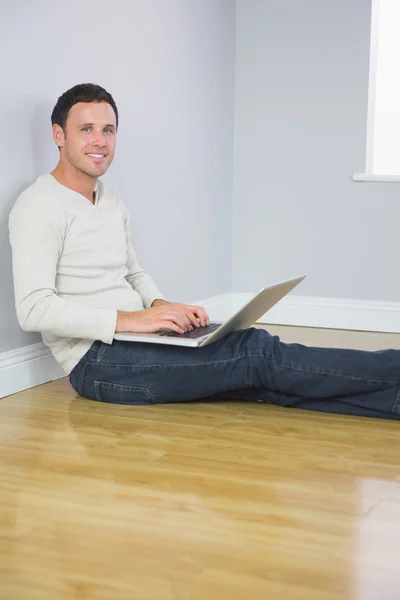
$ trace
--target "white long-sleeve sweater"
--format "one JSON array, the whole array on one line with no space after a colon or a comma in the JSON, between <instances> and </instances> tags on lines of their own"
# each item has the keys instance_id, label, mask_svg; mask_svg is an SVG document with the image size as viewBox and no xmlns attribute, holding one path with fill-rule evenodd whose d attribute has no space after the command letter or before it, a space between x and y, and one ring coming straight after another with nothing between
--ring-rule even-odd
<instances>
[{"instance_id":1,"label":"white long-sleeve sweater","mask_svg":"<svg viewBox=\"0 0 400 600\"><path fill-rule=\"evenodd\" d=\"M164 298L149 275L140 268L130 241L129 213L117 193L106 188L99 179L96 188L96 201L94 205L82 195L62 185L50 174L41 176L18 197L9 217L9 231L12 250L15 303L18 320L23 330L40 332L44 342L68 375L96 339L111 345L116 328L117 310L135 311L150 307L155 299Z\"/></svg>"}]
</instances>

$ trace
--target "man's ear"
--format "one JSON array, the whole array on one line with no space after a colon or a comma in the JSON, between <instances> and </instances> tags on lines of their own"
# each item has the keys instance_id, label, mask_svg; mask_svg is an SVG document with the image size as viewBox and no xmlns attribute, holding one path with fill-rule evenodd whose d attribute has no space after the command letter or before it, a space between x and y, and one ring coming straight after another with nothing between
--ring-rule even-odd
<instances>
[{"instance_id":1,"label":"man's ear","mask_svg":"<svg viewBox=\"0 0 400 600\"><path fill-rule=\"evenodd\" d=\"M54 141L59 148L63 147L65 142L65 135L63 130L61 126L57 124L53 124L53 137Z\"/></svg>"}]
</instances>

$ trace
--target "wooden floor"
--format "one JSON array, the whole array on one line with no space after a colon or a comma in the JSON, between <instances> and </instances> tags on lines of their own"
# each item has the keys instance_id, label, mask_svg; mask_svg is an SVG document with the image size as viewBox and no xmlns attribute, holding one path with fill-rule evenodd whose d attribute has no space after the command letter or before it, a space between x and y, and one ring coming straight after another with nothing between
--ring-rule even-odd
<instances>
[{"instance_id":1,"label":"wooden floor","mask_svg":"<svg viewBox=\"0 0 400 600\"><path fill-rule=\"evenodd\" d=\"M246 403L201 403L137 408L102 404L79 398L64 379L0 400L0 453L1 475L0 519L0 600L259 600L400 600L400 422L327 415ZM400 336L272 327L268 330L280 333L283 339L317 345L368 348L400 347Z\"/></svg>"}]
</instances>

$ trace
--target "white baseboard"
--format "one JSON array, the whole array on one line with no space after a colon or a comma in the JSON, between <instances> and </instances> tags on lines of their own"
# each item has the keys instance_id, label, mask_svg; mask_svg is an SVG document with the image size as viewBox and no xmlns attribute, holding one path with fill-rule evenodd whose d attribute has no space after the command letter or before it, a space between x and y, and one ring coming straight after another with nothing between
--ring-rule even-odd
<instances>
[{"instance_id":1,"label":"white baseboard","mask_svg":"<svg viewBox=\"0 0 400 600\"><path fill-rule=\"evenodd\" d=\"M261 323L323 328L396 333L400 333L400 303L396 302L366 301L335 298L312 297L288 295L257 321ZM222 321L228 318L248 302L256 294L238 293L227 293L196 303L206 308L212 320Z\"/></svg>"},{"instance_id":2,"label":"white baseboard","mask_svg":"<svg viewBox=\"0 0 400 600\"><path fill-rule=\"evenodd\" d=\"M0 353L0 398L58 379L66 376L64 372L54 359L49 350L43 343L38 343L13 350L8 352Z\"/></svg>"}]
</instances>

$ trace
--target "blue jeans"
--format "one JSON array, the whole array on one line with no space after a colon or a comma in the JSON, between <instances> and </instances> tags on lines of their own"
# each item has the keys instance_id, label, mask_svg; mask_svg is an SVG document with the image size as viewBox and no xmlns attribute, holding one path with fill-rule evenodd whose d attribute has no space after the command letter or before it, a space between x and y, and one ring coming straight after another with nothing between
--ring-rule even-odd
<instances>
[{"instance_id":1,"label":"blue jeans","mask_svg":"<svg viewBox=\"0 0 400 600\"><path fill-rule=\"evenodd\" d=\"M96 341L70 374L70 382L77 393L86 398L103 402L144 405L191 401L201 399L246 400L319 411L400 420L400 350L388 350L371 352L345 349L317 348L284 343L263 329L250 328L236 332L217 342L203 348L191 348L154 344L115 341L110 345Z\"/></svg>"}]
</instances>

